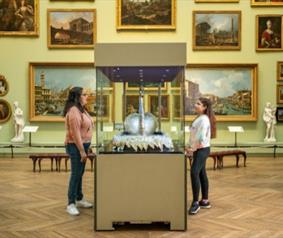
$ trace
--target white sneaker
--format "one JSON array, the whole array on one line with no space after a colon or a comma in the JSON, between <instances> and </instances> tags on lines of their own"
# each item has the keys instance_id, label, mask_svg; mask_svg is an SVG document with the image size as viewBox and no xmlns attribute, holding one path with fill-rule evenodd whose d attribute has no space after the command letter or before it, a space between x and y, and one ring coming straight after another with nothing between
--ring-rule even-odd
<instances>
[{"instance_id":1,"label":"white sneaker","mask_svg":"<svg viewBox=\"0 0 283 238\"><path fill-rule=\"evenodd\" d=\"M69 205L68 204L66 211L71 215L76 216L80 214L75 204L73 203Z\"/></svg>"},{"instance_id":2,"label":"white sneaker","mask_svg":"<svg viewBox=\"0 0 283 238\"><path fill-rule=\"evenodd\" d=\"M92 208L93 206L93 204L83 199L81 200L76 202L77 207L88 208Z\"/></svg>"}]
</instances>

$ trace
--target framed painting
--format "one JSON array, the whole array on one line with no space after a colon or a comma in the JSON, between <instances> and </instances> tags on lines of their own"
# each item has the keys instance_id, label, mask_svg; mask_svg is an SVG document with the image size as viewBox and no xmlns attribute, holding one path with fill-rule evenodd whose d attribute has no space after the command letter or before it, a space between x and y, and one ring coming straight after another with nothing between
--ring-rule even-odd
<instances>
[{"instance_id":1,"label":"framed painting","mask_svg":"<svg viewBox=\"0 0 283 238\"><path fill-rule=\"evenodd\" d=\"M277 122L283 122L283 107L277 107L276 110L276 116Z\"/></svg>"},{"instance_id":2,"label":"framed painting","mask_svg":"<svg viewBox=\"0 0 283 238\"><path fill-rule=\"evenodd\" d=\"M0 75L0 96L4 96L8 93L9 89L9 87L8 83L6 79L3 75Z\"/></svg>"},{"instance_id":3,"label":"framed painting","mask_svg":"<svg viewBox=\"0 0 283 238\"><path fill-rule=\"evenodd\" d=\"M257 15L256 18L256 50L259 51L279 51L283 50L282 37L282 15Z\"/></svg>"},{"instance_id":4,"label":"framed painting","mask_svg":"<svg viewBox=\"0 0 283 238\"><path fill-rule=\"evenodd\" d=\"M181 95L173 94L172 97L173 101L172 105L172 109L173 119L180 119L181 117L181 110L180 112L181 106Z\"/></svg>"},{"instance_id":5,"label":"framed painting","mask_svg":"<svg viewBox=\"0 0 283 238\"><path fill-rule=\"evenodd\" d=\"M283 0L251 0L251 6L263 6L268 7L279 6L283 6Z\"/></svg>"},{"instance_id":6,"label":"framed painting","mask_svg":"<svg viewBox=\"0 0 283 238\"><path fill-rule=\"evenodd\" d=\"M196 3L237 3L240 1L238 0L195 0Z\"/></svg>"},{"instance_id":7,"label":"framed painting","mask_svg":"<svg viewBox=\"0 0 283 238\"><path fill-rule=\"evenodd\" d=\"M159 84L160 83L152 82L150 83L146 83L146 85L144 85L144 90L147 91L153 90L154 91L158 90ZM139 86L141 85L137 82L127 82L126 85L126 90L132 90L139 91ZM161 90L166 90L167 88L167 84L166 82L162 82L161 85Z\"/></svg>"},{"instance_id":8,"label":"framed painting","mask_svg":"<svg viewBox=\"0 0 283 238\"><path fill-rule=\"evenodd\" d=\"M278 84L277 87L277 104L283 104L283 84Z\"/></svg>"},{"instance_id":9,"label":"framed painting","mask_svg":"<svg viewBox=\"0 0 283 238\"><path fill-rule=\"evenodd\" d=\"M217 121L256 121L257 117L257 82L258 68L257 64L188 64L185 73L185 100L185 119L188 121L194 120L196 114L194 110L194 105L199 97L206 97L210 99L213 105L213 109L216 116Z\"/></svg>"},{"instance_id":10,"label":"framed painting","mask_svg":"<svg viewBox=\"0 0 283 238\"><path fill-rule=\"evenodd\" d=\"M103 94L101 97L96 95L90 95L88 99L88 103L86 107L87 107L88 111L91 116L96 117L98 112L99 116L104 120L102 121L110 121L110 112L112 107L110 106L112 105L110 101L111 95L112 94Z\"/></svg>"},{"instance_id":11,"label":"framed painting","mask_svg":"<svg viewBox=\"0 0 283 238\"><path fill-rule=\"evenodd\" d=\"M117 0L117 30L176 30L176 0L149 1L142 0Z\"/></svg>"},{"instance_id":12,"label":"framed painting","mask_svg":"<svg viewBox=\"0 0 283 238\"><path fill-rule=\"evenodd\" d=\"M193 50L241 50L241 11L193 11Z\"/></svg>"},{"instance_id":13,"label":"framed painting","mask_svg":"<svg viewBox=\"0 0 283 238\"><path fill-rule=\"evenodd\" d=\"M279 81L283 80L283 62L277 62L277 80Z\"/></svg>"},{"instance_id":14,"label":"framed painting","mask_svg":"<svg viewBox=\"0 0 283 238\"><path fill-rule=\"evenodd\" d=\"M0 123L3 123L9 120L11 116L12 113L10 104L5 100L4 99L0 99Z\"/></svg>"},{"instance_id":15,"label":"framed painting","mask_svg":"<svg viewBox=\"0 0 283 238\"><path fill-rule=\"evenodd\" d=\"M139 95L126 95L126 101L125 105L126 111L125 109L126 115L127 116L132 113L138 113L139 107Z\"/></svg>"},{"instance_id":16,"label":"framed painting","mask_svg":"<svg viewBox=\"0 0 283 238\"><path fill-rule=\"evenodd\" d=\"M96 41L96 9L48 9L47 15L48 43L48 48L93 48Z\"/></svg>"},{"instance_id":17,"label":"framed painting","mask_svg":"<svg viewBox=\"0 0 283 238\"><path fill-rule=\"evenodd\" d=\"M13 0L8 0L4 1L0 1L0 35L11 36L39 36L39 0L23 0L19 1Z\"/></svg>"},{"instance_id":18,"label":"framed painting","mask_svg":"<svg viewBox=\"0 0 283 238\"><path fill-rule=\"evenodd\" d=\"M85 88L89 95L88 103L87 107L92 115L95 116L95 100L96 77L94 65L93 63L29 63L29 85L30 103L29 121L38 121L59 122L64 120L62 112L70 89L74 86L79 86Z\"/></svg>"},{"instance_id":19,"label":"framed painting","mask_svg":"<svg viewBox=\"0 0 283 238\"><path fill-rule=\"evenodd\" d=\"M161 95L161 108L159 109L158 106L158 96L156 95L149 95L148 98L148 111L152 113L154 116L158 117L159 115L159 110L160 110L161 115L161 119L164 120L168 120L170 119L170 115L169 104L170 106L169 99L169 95Z\"/></svg>"}]
</instances>

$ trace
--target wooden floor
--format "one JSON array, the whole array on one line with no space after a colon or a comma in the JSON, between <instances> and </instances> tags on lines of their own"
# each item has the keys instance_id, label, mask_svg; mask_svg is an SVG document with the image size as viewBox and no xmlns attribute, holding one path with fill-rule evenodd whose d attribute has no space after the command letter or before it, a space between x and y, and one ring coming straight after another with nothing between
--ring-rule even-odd
<instances>
[{"instance_id":1,"label":"wooden floor","mask_svg":"<svg viewBox=\"0 0 283 238\"><path fill-rule=\"evenodd\" d=\"M184 232L169 232L166 226L154 225L132 226L122 226L118 230L110 232L93 232L93 209L87 209L81 210L81 215L77 217L70 216L65 212L67 187L69 172L50 172L50 161L43 161L43 172L32 173L32 162L26 158L0 158L0 237L7 238L25 237L30 238L61 238L72 237L76 238L101 237L110 238L114 237L123 238L168 238L175 237L182 238L186 237L196 238L200 237L209 238L218 238L222 237L229 238L278 238L283 236L283 158L260 158L250 157L247 161L247 167L243 167L240 160L240 168L235 168L235 159L225 158L223 170L212 170L212 159L208 161L208 173L210 181L210 198L213 208L201 211L196 216L188 216L188 230ZM88 200L93 200L93 173L89 171L90 163L84 178L84 185L85 195ZM188 204L191 200L190 179L188 185Z\"/></svg>"}]
</instances>

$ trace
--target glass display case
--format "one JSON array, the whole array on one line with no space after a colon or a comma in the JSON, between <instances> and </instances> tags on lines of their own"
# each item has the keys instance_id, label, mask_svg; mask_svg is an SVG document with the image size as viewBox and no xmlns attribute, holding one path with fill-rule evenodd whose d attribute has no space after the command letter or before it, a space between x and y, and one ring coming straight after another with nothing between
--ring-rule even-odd
<instances>
[{"instance_id":1,"label":"glass display case","mask_svg":"<svg viewBox=\"0 0 283 238\"><path fill-rule=\"evenodd\" d=\"M98 153L174 153L183 152L185 135L184 128L183 98L184 66L133 66L129 67L123 66L116 66L112 67L96 67L96 89L97 139Z\"/></svg>"},{"instance_id":2,"label":"glass display case","mask_svg":"<svg viewBox=\"0 0 283 238\"><path fill-rule=\"evenodd\" d=\"M115 224L127 222L140 223L163 222L170 225L170 230L186 230L187 219L186 164L184 153L184 142L185 138L183 108L184 70L186 59L186 44L154 43L110 44L104 43L95 45L96 75L96 129L97 157L95 163L95 200L95 230L114 230Z\"/></svg>"}]
</instances>

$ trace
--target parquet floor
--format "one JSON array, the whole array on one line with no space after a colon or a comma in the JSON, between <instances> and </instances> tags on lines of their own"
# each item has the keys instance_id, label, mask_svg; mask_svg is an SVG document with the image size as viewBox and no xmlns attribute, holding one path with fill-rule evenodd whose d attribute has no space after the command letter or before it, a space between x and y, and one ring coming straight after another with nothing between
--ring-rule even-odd
<instances>
[{"instance_id":1,"label":"parquet floor","mask_svg":"<svg viewBox=\"0 0 283 238\"><path fill-rule=\"evenodd\" d=\"M71 217L65 211L67 187L69 172L50 172L50 161L42 161L42 173L32 173L32 162L26 158L0 158L0 238L16 238L20 237L35 238L87 238L91 237L108 238L170 238L174 237L179 238L225 238L283 238L283 158L262 158L248 157L246 168L242 167L242 161L240 161L241 168L235 168L235 159L224 158L224 169L212 171L212 160L208 160L208 173L210 181L210 198L213 208L205 210L201 210L197 215L188 217L188 230L184 232L169 232L165 226L133 226L122 227L113 232L93 232L93 209L81 210L81 215L77 217ZM84 185L85 195L88 200L93 199L93 173L88 169L84 177ZM188 187L189 204L191 198L190 181Z\"/></svg>"}]
</instances>

